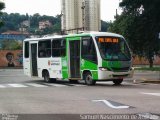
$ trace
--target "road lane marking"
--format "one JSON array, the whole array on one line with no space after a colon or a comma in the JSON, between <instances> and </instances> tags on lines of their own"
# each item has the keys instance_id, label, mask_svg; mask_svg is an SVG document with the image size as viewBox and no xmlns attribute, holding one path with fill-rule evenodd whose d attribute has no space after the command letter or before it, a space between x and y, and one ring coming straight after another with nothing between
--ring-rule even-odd
<instances>
[{"instance_id":1,"label":"road lane marking","mask_svg":"<svg viewBox=\"0 0 160 120\"><path fill-rule=\"evenodd\" d=\"M25 84L30 86L37 87L47 87L49 86L39 84L33 83L27 83Z\"/></svg>"},{"instance_id":2,"label":"road lane marking","mask_svg":"<svg viewBox=\"0 0 160 120\"><path fill-rule=\"evenodd\" d=\"M140 93L143 94L155 96L160 96L160 93Z\"/></svg>"},{"instance_id":3,"label":"road lane marking","mask_svg":"<svg viewBox=\"0 0 160 120\"><path fill-rule=\"evenodd\" d=\"M11 87L20 88L29 87L21 84L6 84L10 86Z\"/></svg>"},{"instance_id":4,"label":"road lane marking","mask_svg":"<svg viewBox=\"0 0 160 120\"><path fill-rule=\"evenodd\" d=\"M54 84L56 83L52 84L48 83L43 83L44 85L52 87L67 87L67 85L59 84ZM68 87L69 87L69 86L68 85Z\"/></svg>"},{"instance_id":5,"label":"road lane marking","mask_svg":"<svg viewBox=\"0 0 160 120\"><path fill-rule=\"evenodd\" d=\"M112 81L100 82L97 81L96 85L114 85L114 83ZM134 85L132 81L126 82L128 81L124 81L124 83L123 81L121 85Z\"/></svg>"},{"instance_id":6,"label":"road lane marking","mask_svg":"<svg viewBox=\"0 0 160 120\"><path fill-rule=\"evenodd\" d=\"M0 89L5 88L23 88L32 87L36 87L40 88L41 86L41 88L45 87L43 88L48 87L82 87L87 85L83 85L79 84L81 85L77 84L57 84L53 83L55 84L43 83L21 83L13 84L15 83L11 84L2 84L0 85Z\"/></svg>"},{"instance_id":7,"label":"road lane marking","mask_svg":"<svg viewBox=\"0 0 160 120\"><path fill-rule=\"evenodd\" d=\"M82 84L70 84L70 85L78 87L83 87L87 85Z\"/></svg>"},{"instance_id":8,"label":"road lane marking","mask_svg":"<svg viewBox=\"0 0 160 120\"><path fill-rule=\"evenodd\" d=\"M124 105L123 105L120 103L113 102L116 104L112 104L114 103L108 100L93 100L93 102L102 102L111 108L116 109L126 109L130 108L130 106Z\"/></svg>"},{"instance_id":9,"label":"road lane marking","mask_svg":"<svg viewBox=\"0 0 160 120\"><path fill-rule=\"evenodd\" d=\"M69 87L69 86L61 84L57 84L53 83L55 84L50 84L51 86L58 87Z\"/></svg>"},{"instance_id":10,"label":"road lane marking","mask_svg":"<svg viewBox=\"0 0 160 120\"><path fill-rule=\"evenodd\" d=\"M72 84L68 83L62 84L56 84L58 83L54 84L56 83L52 84L48 83L43 83L44 85L58 87L76 87L74 86L79 87L87 86L83 84Z\"/></svg>"},{"instance_id":11,"label":"road lane marking","mask_svg":"<svg viewBox=\"0 0 160 120\"><path fill-rule=\"evenodd\" d=\"M0 85L0 88L6 88L6 86L2 85Z\"/></svg>"}]
</instances>

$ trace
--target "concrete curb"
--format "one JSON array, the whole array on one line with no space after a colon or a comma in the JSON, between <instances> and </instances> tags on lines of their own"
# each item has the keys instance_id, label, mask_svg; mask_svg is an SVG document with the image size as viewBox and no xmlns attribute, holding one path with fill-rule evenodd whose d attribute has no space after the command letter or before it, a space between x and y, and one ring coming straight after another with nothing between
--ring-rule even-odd
<instances>
[{"instance_id":1,"label":"concrete curb","mask_svg":"<svg viewBox=\"0 0 160 120\"><path fill-rule=\"evenodd\" d=\"M134 85L135 84L144 83L149 83L156 84L160 84L160 80L133 80Z\"/></svg>"},{"instance_id":2,"label":"concrete curb","mask_svg":"<svg viewBox=\"0 0 160 120\"><path fill-rule=\"evenodd\" d=\"M160 73L160 71L149 71L139 70L135 70L136 73L140 72L141 73Z\"/></svg>"},{"instance_id":3,"label":"concrete curb","mask_svg":"<svg viewBox=\"0 0 160 120\"><path fill-rule=\"evenodd\" d=\"M160 80L147 80L142 82L143 83L151 83L156 84L160 84Z\"/></svg>"}]
</instances>

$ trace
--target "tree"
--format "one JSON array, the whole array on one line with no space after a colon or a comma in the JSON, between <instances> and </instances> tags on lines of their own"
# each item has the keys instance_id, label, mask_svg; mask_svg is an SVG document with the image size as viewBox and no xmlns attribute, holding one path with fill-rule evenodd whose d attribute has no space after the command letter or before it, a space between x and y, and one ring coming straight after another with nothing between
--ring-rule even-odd
<instances>
[{"instance_id":1,"label":"tree","mask_svg":"<svg viewBox=\"0 0 160 120\"><path fill-rule=\"evenodd\" d=\"M4 50L22 50L22 41L12 40L2 40L1 43L1 49Z\"/></svg>"},{"instance_id":2,"label":"tree","mask_svg":"<svg viewBox=\"0 0 160 120\"><path fill-rule=\"evenodd\" d=\"M0 32L1 33L11 30L12 31L19 31L20 26L21 27L25 27L28 32L32 34L44 35L45 34L51 34L55 32L56 32L56 33L61 31L61 20L59 15L55 16L57 17L43 15L42 17L41 15L37 13L32 16L27 15L29 14L23 15L18 14L20 13L13 13L9 14L7 13L3 13L3 15L1 17L2 21L4 21L3 24L5 24L1 27ZM42 21L48 21L52 24L51 28L47 28L43 31L40 31L39 28L39 22ZM26 26L22 24L25 21L29 21L29 26Z\"/></svg>"},{"instance_id":3,"label":"tree","mask_svg":"<svg viewBox=\"0 0 160 120\"><path fill-rule=\"evenodd\" d=\"M5 4L2 2L0 2L0 17L2 14L1 10L5 8ZM0 18L0 28L3 24L3 20L2 22L1 17Z\"/></svg>"},{"instance_id":4,"label":"tree","mask_svg":"<svg viewBox=\"0 0 160 120\"><path fill-rule=\"evenodd\" d=\"M106 22L102 20L101 21L101 31L104 32L108 31L108 26L109 28L110 23Z\"/></svg>"},{"instance_id":5,"label":"tree","mask_svg":"<svg viewBox=\"0 0 160 120\"><path fill-rule=\"evenodd\" d=\"M160 40L158 39L158 35L160 31L160 1L158 0L152 0L154 1L146 0L122 0L121 4L120 2L120 7L122 7L123 11L122 15L118 16L115 22L111 25L110 29L111 31L119 33L125 36L127 39L134 53L140 56L143 56L147 58L150 64L150 67L154 66L153 65L153 57L154 55L158 55L160 50Z\"/></svg>"}]
</instances>

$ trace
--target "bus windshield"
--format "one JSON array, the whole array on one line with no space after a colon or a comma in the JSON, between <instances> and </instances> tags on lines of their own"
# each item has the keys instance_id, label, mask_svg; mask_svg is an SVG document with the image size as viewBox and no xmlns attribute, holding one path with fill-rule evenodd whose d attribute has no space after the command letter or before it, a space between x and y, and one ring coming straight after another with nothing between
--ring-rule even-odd
<instances>
[{"instance_id":1,"label":"bus windshield","mask_svg":"<svg viewBox=\"0 0 160 120\"><path fill-rule=\"evenodd\" d=\"M113 37L96 37L96 38L100 52L103 59L117 61L115 60L122 61L127 61L131 60L131 55L128 47L124 39L123 38Z\"/></svg>"}]
</instances>

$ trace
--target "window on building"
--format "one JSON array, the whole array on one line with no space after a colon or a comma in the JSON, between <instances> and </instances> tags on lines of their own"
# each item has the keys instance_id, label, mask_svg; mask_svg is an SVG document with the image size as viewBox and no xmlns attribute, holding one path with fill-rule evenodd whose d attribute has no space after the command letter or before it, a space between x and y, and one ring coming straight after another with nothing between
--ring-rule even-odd
<instances>
[{"instance_id":1,"label":"window on building","mask_svg":"<svg viewBox=\"0 0 160 120\"><path fill-rule=\"evenodd\" d=\"M25 54L24 52L25 56L24 54L25 58L29 58L29 42L25 42L24 46L25 44Z\"/></svg>"},{"instance_id":2,"label":"window on building","mask_svg":"<svg viewBox=\"0 0 160 120\"><path fill-rule=\"evenodd\" d=\"M47 40L43 41L39 41L38 46L38 54L39 58L44 58L51 57L51 40Z\"/></svg>"},{"instance_id":3,"label":"window on building","mask_svg":"<svg viewBox=\"0 0 160 120\"><path fill-rule=\"evenodd\" d=\"M82 40L82 58L92 62L97 63L97 55L95 47L95 45L92 38L90 37L83 37Z\"/></svg>"},{"instance_id":4,"label":"window on building","mask_svg":"<svg viewBox=\"0 0 160 120\"><path fill-rule=\"evenodd\" d=\"M52 43L52 57L62 57L66 55L66 41L63 39L56 39L58 40L53 40Z\"/></svg>"}]
</instances>

